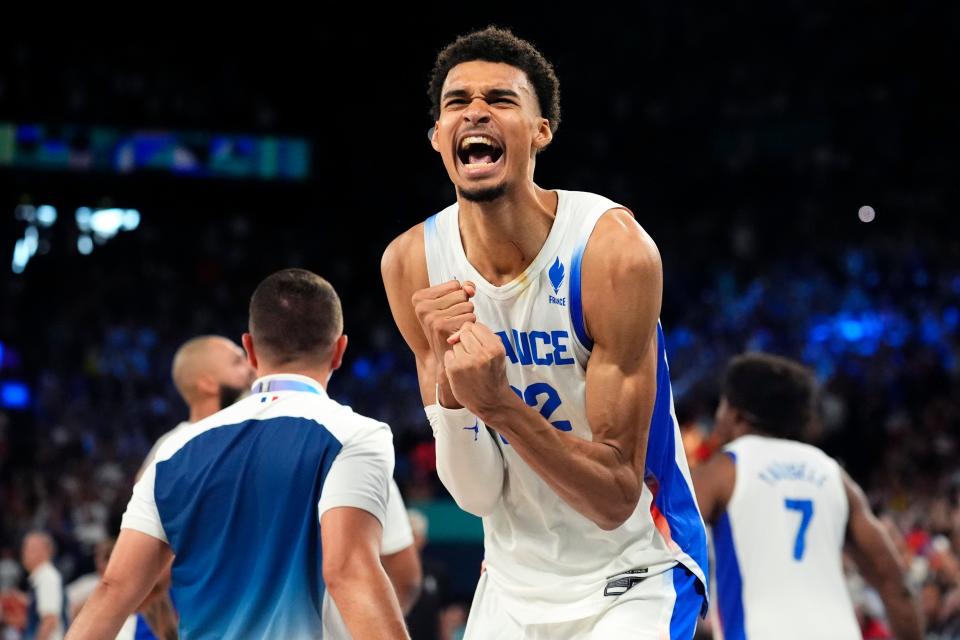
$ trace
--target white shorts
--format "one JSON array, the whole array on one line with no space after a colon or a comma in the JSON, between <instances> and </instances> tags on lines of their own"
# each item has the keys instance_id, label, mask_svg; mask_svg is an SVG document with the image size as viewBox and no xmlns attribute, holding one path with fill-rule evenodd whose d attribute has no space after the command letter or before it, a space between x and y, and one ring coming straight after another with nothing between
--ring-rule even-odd
<instances>
[{"instance_id":1,"label":"white shorts","mask_svg":"<svg viewBox=\"0 0 960 640\"><path fill-rule=\"evenodd\" d=\"M558 623L522 624L507 612L496 589L484 573L480 578L466 626L464 640L615 640L633 638L648 640L689 640L693 638L697 619L701 612L704 598L698 579L681 564L665 572L645 579L618 596L610 598L610 603L603 611L590 617Z\"/></svg>"}]
</instances>

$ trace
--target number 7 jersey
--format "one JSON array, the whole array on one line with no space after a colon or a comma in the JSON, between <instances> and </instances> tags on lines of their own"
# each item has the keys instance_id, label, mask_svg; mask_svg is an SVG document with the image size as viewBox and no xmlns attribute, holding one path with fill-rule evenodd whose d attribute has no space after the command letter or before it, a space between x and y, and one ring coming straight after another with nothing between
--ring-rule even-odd
<instances>
[{"instance_id":1,"label":"number 7 jersey","mask_svg":"<svg viewBox=\"0 0 960 640\"><path fill-rule=\"evenodd\" d=\"M704 584L707 552L704 526L697 506L674 411L663 335L658 323L657 394L649 432L646 462L646 479L638 505L629 519L615 530L605 531L565 503L524 461L505 438L485 429L463 431L463 446L471 446L476 437L494 437L506 465L502 499L493 513L483 519L487 575L512 615L525 624L571 620L597 614L637 579L655 575L682 563ZM500 337L506 350L506 375L513 391L557 429L583 439L592 440L585 404L586 372L592 344L584 326L581 290L581 266L584 249L599 218L618 204L594 194L558 190L557 214L542 249L523 273L507 284L495 286L486 281L466 259L460 236L456 203L427 220L423 229L430 286L454 279L475 282L478 291L473 299L477 318ZM628 307L617 312L631 314Z\"/></svg>"},{"instance_id":2,"label":"number 7 jersey","mask_svg":"<svg viewBox=\"0 0 960 640\"><path fill-rule=\"evenodd\" d=\"M861 638L842 568L842 550L845 540L849 507L838 463L815 447L794 441L750 435L738 438L724 448L736 465L735 487L726 510L714 527L717 578L716 599L724 640L803 639L833 640Z\"/></svg>"}]
</instances>

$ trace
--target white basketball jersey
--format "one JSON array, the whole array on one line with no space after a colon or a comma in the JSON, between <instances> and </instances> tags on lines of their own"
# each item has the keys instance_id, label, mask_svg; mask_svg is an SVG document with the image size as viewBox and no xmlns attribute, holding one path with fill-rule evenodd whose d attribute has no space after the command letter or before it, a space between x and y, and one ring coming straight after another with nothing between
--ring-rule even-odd
<instances>
[{"instance_id":1,"label":"white basketball jersey","mask_svg":"<svg viewBox=\"0 0 960 640\"><path fill-rule=\"evenodd\" d=\"M647 481L634 514L619 528L607 532L569 506L518 456L503 436L494 436L503 456L506 472L502 499L496 510L484 519L486 570L514 616L525 623L571 620L593 614L609 604L617 589L605 591L612 576L637 568L637 575L655 575L681 562L705 583L706 543L704 527L694 496L678 427L675 420L663 336L658 325L659 352L657 397L651 422L647 456ZM461 241L456 203L430 218L425 225L425 244L430 285L436 285L454 279L476 282L477 292L473 300L478 320L500 336L506 350L507 378L514 392L558 429L584 439L593 439L585 408L585 374L592 344L585 330L581 300L581 258L598 218L618 204L594 194L558 190L558 212L541 251L523 273L502 287L489 284L467 260Z\"/></svg>"},{"instance_id":2,"label":"white basketball jersey","mask_svg":"<svg viewBox=\"0 0 960 640\"><path fill-rule=\"evenodd\" d=\"M835 640L859 640L861 636L844 578L841 555L845 539L849 509L840 469L834 460L815 447L798 442L752 435L741 437L724 448L736 464L736 485L726 510L714 529L717 572L717 600L724 640L802 639Z\"/></svg>"}]
</instances>

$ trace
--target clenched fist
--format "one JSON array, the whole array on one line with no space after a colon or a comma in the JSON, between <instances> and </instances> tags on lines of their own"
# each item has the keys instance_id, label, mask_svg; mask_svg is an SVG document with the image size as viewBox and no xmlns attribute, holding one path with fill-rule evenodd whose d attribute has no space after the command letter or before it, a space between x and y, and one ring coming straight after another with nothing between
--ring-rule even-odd
<instances>
[{"instance_id":1,"label":"clenched fist","mask_svg":"<svg viewBox=\"0 0 960 640\"><path fill-rule=\"evenodd\" d=\"M493 411L502 406L505 400L515 400L506 377L505 350L502 340L486 326L472 322L465 322L459 331L449 337L447 341L453 348L444 354L444 365L454 398L483 421Z\"/></svg>"},{"instance_id":2,"label":"clenched fist","mask_svg":"<svg viewBox=\"0 0 960 640\"><path fill-rule=\"evenodd\" d=\"M444 357L453 347L447 340L468 322L477 322L473 304L470 300L476 293L475 285L468 281L463 283L453 280L445 283L416 291L411 299L418 320L436 361L438 390L438 403L449 408L459 408L464 405L458 403L451 389L445 372Z\"/></svg>"}]
</instances>

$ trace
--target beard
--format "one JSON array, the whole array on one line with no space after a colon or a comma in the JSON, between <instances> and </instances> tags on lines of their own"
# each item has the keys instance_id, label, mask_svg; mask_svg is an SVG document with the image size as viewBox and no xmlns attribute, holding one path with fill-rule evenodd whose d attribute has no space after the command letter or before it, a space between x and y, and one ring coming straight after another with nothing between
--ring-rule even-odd
<instances>
[{"instance_id":1,"label":"beard","mask_svg":"<svg viewBox=\"0 0 960 640\"><path fill-rule=\"evenodd\" d=\"M221 410L230 406L246 395L247 389L242 387L238 388L229 386L230 385L219 384L219 404Z\"/></svg>"},{"instance_id":2,"label":"beard","mask_svg":"<svg viewBox=\"0 0 960 640\"><path fill-rule=\"evenodd\" d=\"M495 186L476 189L472 189L458 188L460 195L466 200L479 203L491 202L503 196L507 190L507 184L504 182Z\"/></svg>"}]
</instances>

